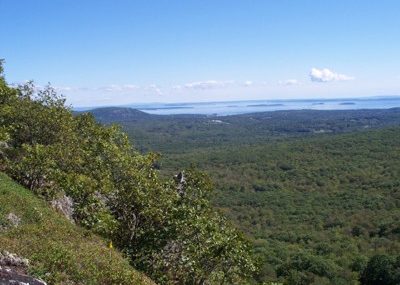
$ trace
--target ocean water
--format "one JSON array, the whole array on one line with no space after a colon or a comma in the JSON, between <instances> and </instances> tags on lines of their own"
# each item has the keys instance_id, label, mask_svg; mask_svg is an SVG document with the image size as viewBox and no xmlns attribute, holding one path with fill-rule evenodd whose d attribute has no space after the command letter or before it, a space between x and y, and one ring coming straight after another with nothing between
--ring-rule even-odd
<instances>
[{"instance_id":1,"label":"ocean water","mask_svg":"<svg viewBox=\"0 0 400 285\"><path fill-rule=\"evenodd\" d=\"M316 100L312 99L304 100L265 100L218 102L192 103L174 103L168 104L158 103L133 105L128 106L151 114L167 115L172 114L193 114L216 115L220 116L260 112L282 110L303 110L307 109L316 110L339 110L362 109L383 109L400 107L400 96L398 97L371 98L335 99L320 99Z\"/></svg>"}]
</instances>

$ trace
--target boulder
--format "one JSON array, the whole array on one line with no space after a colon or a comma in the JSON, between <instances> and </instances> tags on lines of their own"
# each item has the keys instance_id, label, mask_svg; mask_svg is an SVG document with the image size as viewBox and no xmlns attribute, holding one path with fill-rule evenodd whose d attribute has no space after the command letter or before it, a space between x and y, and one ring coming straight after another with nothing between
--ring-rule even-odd
<instances>
[{"instance_id":1,"label":"boulder","mask_svg":"<svg viewBox=\"0 0 400 285\"><path fill-rule=\"evenodd\" d=\"M28 260L6 251L0 252L0 285L47 285L44 281L27 275L27 269L29 264Z\"/></svg>"},{"instance_id":2,"label":"boulder","mask_svg":"<svg viewBox=\"0 0 400 285\"><path fill-rule=\"evenodd\" d=\"M64 195L58 198L51 201L51 206L57 211L62 214L69 220L74 223L74 217L73 219L74 209L74 203L71 197L67 196L64 193Z\"/></svg>"}]
</instances>

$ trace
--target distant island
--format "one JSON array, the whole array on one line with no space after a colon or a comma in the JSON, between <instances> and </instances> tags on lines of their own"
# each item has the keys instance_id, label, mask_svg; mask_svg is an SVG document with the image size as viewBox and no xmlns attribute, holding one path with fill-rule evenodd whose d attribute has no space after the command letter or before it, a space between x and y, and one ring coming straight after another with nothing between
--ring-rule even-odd
<instances>
[{"instance_id":1,"label":"distant island","mask_svg":"<svg viewBox=\"0 0 400 285\"><path fill-rule=\"evenodd\" d=\"M193 107L185 106L172 106L174 107L170 106L172 107L152 107L138 108L141 110L166 110L183 109L193 109Z\"/></svg>"},{"instance_id":2,"label":"distant island","mask_svg":"<svg viewBox=\"0 0 400 285\"><path fill-rule=\"evenodd\" d=\"M284 106L284 104L276 103L274 104L257 104L247 105L247 107L271 107Z\"/></svg>"}]
</instances>

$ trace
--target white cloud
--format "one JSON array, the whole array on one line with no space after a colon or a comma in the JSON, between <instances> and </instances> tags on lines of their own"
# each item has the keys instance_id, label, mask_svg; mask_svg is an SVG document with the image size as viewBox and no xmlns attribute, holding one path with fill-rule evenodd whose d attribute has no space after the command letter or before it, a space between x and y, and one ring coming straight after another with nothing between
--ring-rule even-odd
<instances>
[{"instance_id":1,"label":"white cloud","mask_svg":"<svg viewBox=\"0 0 400 285\"><path fill-rule=\"evenodd\" d=\"M42 85L36 84L32 81L28 80L25 81L20 83L12 83L7 85L14 88L25 86L24 85L30 83L28 82L32 82L33 85L32 86L35 92L37 92L46 88L49 87L53 88L56 91L61 93L64 92L68 92L85 91L89 89L84 87L64 86L54 86L49 83L45 85Z\"/></svg>"},{"instance_id":2,"label":"white cloud","mask_svg":"<svg viewBox=\"0 0 400 285\"><path fill-rule=\"evenodd\" d=\"M158 95L163 95L163 93L159 87L155 84L153 84L149 85L146 89L151 91L152 92L153 92Z\"/></svg>"},{"instance_id":3,"label":"white cloud","mask_svg":"<svg viewBox=\"0 0 400 285\"><path fill-rule=\"evenodd\" d=\"M182 86L180 85L179 85L172 86L172 89L179 90L183 89L182 88Z\"/></svg>"},{"instance_id":4,"label":"white cloud","mask_svg":"<svg viewBox=\"0 0 400 285\"><path fill-rule=\"evenodd\" d=\"M66 86L58 86L54 88L56 89L56 90L60 92L67 92L75 90L75 88L74 87Z\"/></svg>"},{"instance_id":5,"label":"white cloud","mask_svg":"<svg viewBox=\"0 0 400 285\"><path fill-rule=\"evenodd\" d=\"M310 72L310 75L311 81L317 82L321 82L326 83L324 82L339 81L345 81L352 80L355 78L350 76L334 72L326 68L320 69L316 68L312 68Z\"/></svg>"},{"instance_id":6,"label":"white cloud","mask_svg":"<svg viewBox=\"0 0 400 285\"><path fill-rule=\"evenodd\" d=\"M281 85L289 86L298 85L299 83L300 82L296 79L288 79L286 80L277 82Z\"/></svg>"},{"instance_id":7,"label":"white cloud","mask_svg":"<svg viewBox=\"0 0 400 285\"><path fill-rule=\"evenodd\" d=\"M97 88L102 91L111 92L128 92L133 91L138 89L140 88L136 85L130 84L119 85L114 84L110 85Z\"/></svg>"},{"instance_id":8,"label":"white cloud","mask_svg":"<svg viewBox=\"0 0 400 285\"><path fill-rule=\"evenodd\" d=\"M244 86L248 87L252 85L253 85L253 81L248 80L244 82Z\"/></svg>"},{"instance_id":9,"label":"white cloud","mask_svg":"<svg viewBox=\"0 0 400 285\"><path fill-rule=\"evenodd\" d=\"M185 84L184 87L188 89L192 89L203 90L212 89L223 88L228 86L234 83L234 81L223 81L210 80L206 81L201 81L189 83Z\"/></svg>"},{"instance_id":10,"label":"white cloud","mask_svg":"<svg viewBox=\"0 0 400 285\"><path fill-rule=\"evenodd\" d=\"M54 89L58 92L72 92L87 91L90 89L86 87L79 87L63 86L55 86Z\"/></svg>"}]
</instances>

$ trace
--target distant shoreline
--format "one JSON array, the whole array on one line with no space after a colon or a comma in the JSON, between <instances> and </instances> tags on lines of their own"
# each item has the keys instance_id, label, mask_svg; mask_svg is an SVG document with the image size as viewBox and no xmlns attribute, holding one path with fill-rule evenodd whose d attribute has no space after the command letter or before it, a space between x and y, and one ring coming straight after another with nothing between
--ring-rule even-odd
<instances>
[{"instance_id":1,"label":"distant shoreline","mask_svg":"<svg viewBox=\"0 0 400 285\"><path fill-rule=\"evenodd\" d=\"M212 115L221 116L245 114L257 112L272 111L308 110L335 110L368 109L387 109L400 107L400 96L394 97L353 98L335 99L309 99L301 100L297 99L293 100L254 100L240 101L218 102L177 103L154 103L126 105L119 107L136 109L150 114L159 115ZM96 109L96 107L89 107L85 108L76 108L75 111L86 111Z\"/></svg>"}]
</instances>

